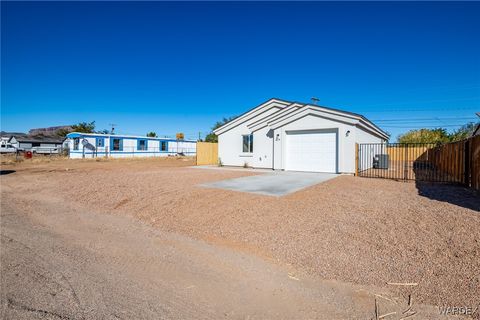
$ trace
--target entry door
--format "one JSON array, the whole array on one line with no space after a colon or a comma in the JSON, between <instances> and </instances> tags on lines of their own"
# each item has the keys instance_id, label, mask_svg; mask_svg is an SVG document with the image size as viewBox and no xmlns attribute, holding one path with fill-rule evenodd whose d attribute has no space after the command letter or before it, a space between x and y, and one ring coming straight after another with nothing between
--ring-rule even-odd
<instances>
[{"instance_id":1,"label":"entry door","mask_svg":"<svg viewBox=\"0 0 480 320\"><path fill-rule=\"evenodd\" d=\"M327 172L332 173L337 173L337 135L336 131L327 131L320 130L316 131L291 131L286 133L286 163L285 170L298 171Z\"/></svg>"}]
</instances>

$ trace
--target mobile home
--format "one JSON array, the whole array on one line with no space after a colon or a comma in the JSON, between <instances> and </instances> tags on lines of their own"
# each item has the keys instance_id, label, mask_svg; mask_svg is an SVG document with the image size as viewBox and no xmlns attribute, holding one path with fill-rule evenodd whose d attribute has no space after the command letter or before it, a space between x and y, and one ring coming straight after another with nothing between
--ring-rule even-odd
<instances>
[{"instance_id":1,"label":"mobile home","mask_svg":"<svg viewBox=\"0 0 480 320\"><path fill-rule=\"evenodd\" d=\"M173 155L196 156L196 141L192 140L178 140L167 138L157 138L142 136L112 135L109 134L85 133L72 132L67 135L70 158L114 157L157 157Z\"/></svg>"}]
</instances>

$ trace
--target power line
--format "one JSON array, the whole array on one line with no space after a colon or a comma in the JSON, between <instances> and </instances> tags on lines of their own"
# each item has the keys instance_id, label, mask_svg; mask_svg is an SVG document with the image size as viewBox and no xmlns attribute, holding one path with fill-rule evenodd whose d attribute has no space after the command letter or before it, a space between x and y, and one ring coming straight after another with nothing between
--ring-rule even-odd
<instances>
[{"instance_id":1,"label":"power line","mask_svg":"<svg viewBox=\"0 0 480 320\"><path fill-rule=\"evenodd\" d=\"M436 128L453 127L459 127L465 124L458 124L456 125L446 125L428 126L408 126L410 125L402 126L382 126L382 128L417 128L421 129L422 128Z\"/></svg>"},{"instance_id":2,"label":"power line","mask_svg":"<svg viewBox=\"0 0 480 320\"><path fill-rule=\"evenodd\" d=\"M356 111L358 113L382 113L403 112L427 112L432 111L430 112L447 111L469 110L480 110L480 106L466 107L454 107L450 106L452 107L446 107L431 109L423 109L419 108L411 109L398 109L384 110L374 111L370 110Z\"/></svg>"},{"instance_id":3,"label":"power line","mask_svg":"<svg viewBox=\"0 0 480 320\"><path fill-rule=\"evenodd\" d=\"M440 118L434 117L436 118L420 118L400 119L381 119L373 120L371 121L380 122L394 122L413 121L437 121L448 120L446 121L455 120L477 120L477 118L473 117L456 117L444 118Z\"/></svg>"},{"instance_id":4,"label":"power line","mask_svg":"<svg viewBox=\"0 0 480 320\"><path fill-rule=\"evenodd\" d=\"M480 100L480 96L474 96L472 97L466 97L450 99L443 99L423 100L417 100L409 102L403 102L389 103L385 103L369 105L370 107L383 106L394 106L398 107L404 105L423 103L445 102L456 101L465 101L476 100Z\"/></svg>"}]
</instances>

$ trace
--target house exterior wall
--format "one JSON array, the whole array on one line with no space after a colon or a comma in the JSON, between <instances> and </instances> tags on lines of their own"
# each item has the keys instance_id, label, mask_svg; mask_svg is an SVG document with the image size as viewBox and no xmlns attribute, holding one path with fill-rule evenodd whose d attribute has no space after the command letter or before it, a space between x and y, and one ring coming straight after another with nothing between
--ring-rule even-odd
<instances>
[{"instance_id":1,"label":"house exterior wall","mask_svg":"<svg viewBox=\"0 0 480 320\"><path fill-rule=\"evenodd\" d=\"M33 147L32 143L23 143L15 142L17 143L12 143L12 145L21 150L31 150ZM40 143L39 147L44 148L57 148L62 146L62 144L52 143Z\"/></svg>"},{"instance_id":2,"label":"house exterior wall","mask_svg":"<svg viewBox=\"0 0 480 320\"><path fill-rule=\"evenodd\" d=\"M62 147L62 143L49 142L45 142L39 141L34 143L20 140L18 140L14 137L11 137L11 140L9 137L10 144L16 148L20 150L26 150L28 151L37 148L41 148L46 149L50 148L53 149Z\"/></svg>"},{"instance_id":3,"label":"house exterior wall","mask_svg":"<svg viewBox=\"0 0 480 320\"><path fill-rule=\"evenodd\" d=\"M30 150L32 147L32 143L21 143L17 142L15 145L18 149L25 150Z\"/></svg>"},{"instance_id":4,"label":"house exterior wall","mask_svg":"<svg viewBox=\"0 0 480 320\"><path fill-rule=\"evenodd\" d=\"M246 165L257 168L272 168L272 140L273 136L271 131L268 126L253 133L253 153L244 153L242 149L242 136L251 134L251 130L247 126L261 118L262 118L278 111L281 108L273 108L258 116L244 122L224 133L218 136L219 147L218 152L219 158L224 165L233 166L242 166Z\"/></svg>"}]
</instances>

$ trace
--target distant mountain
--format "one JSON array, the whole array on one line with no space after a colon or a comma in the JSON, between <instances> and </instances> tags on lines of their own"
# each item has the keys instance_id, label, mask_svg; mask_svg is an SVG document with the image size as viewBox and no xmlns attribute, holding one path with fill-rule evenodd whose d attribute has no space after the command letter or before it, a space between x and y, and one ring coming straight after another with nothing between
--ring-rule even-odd
<instances>
[{"instance_id":1,"label":"distant mountain","mask_svg":"<svg viewBox=\"0 0 480 320\"><path fill-rule=\"evenodd\" d=\"M26 133L18 132L13 132L1 131L0 134L2 137L19 136L27 136L27 134Z\"/></svg>"},{"instance_id":2,"label":"distant mountain","mask_svg":"<svg viewBox=\"0 0 480 320\"><path fill-rule=\"evenodd\" d=\"M13 132L1 131L1 136L4 137L16 136L19 137L35 137L56 138L60 136L64 137L65 132L73 131L72 130L72 126L68 125L65 125L61 126L55 126L42 128L38 128L30 129L28 133L18 132ZM57 136L58 130L62 130L63 132L62 134L58 135Z\"/></svg>"},{"instance_id":3,"label":"distant mountain","mask_svg":"<svg viewBox=\"0 0 480 320\"><path fill-rule=\"evenodd\" d=\"M73 126L69 125L64 125L62 126L57 126L42 128L37 128L29 130L29 135L32 136L36 136L40 135L45 136L56 136L58 130L62 130L71 131Z\"/></svg>"}]
</instances>

